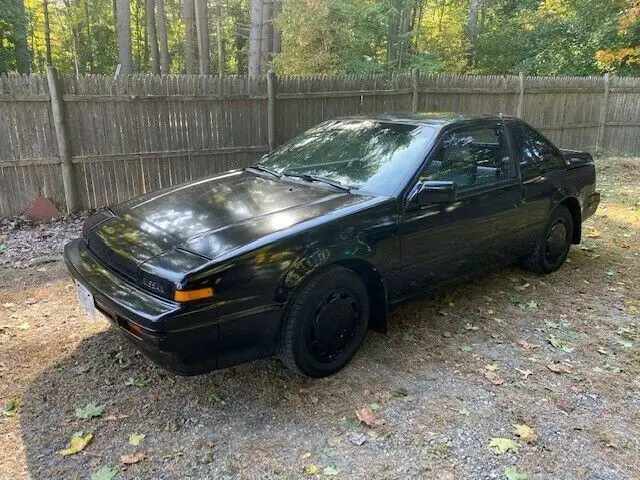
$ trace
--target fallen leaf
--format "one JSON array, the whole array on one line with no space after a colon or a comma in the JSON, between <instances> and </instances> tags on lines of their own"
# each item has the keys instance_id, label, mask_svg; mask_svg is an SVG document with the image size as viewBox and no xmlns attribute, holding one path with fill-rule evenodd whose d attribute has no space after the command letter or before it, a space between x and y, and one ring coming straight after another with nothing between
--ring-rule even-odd
<instances>
[{"instance_id":1,"label":"fallen leaf","mask_svg":"<svg viewBox=\"0 0 640 480\"><path fill-rule=\"evenodd\" d=\"M538 309L539 307L538 303L534 301L530 301L525 304L527 308L534 309Z\"/></svg>"},{"instance_id":2,"label":"fallen leaf","mask_svg":"<svg viewBox=\"0 0 640 480\"><path fill-rule=\"evenodd\" d=\"M95 417L99 417L103 412L105 408L105 405L98 405L94 403L89 403L83 408L77 407L75 411L76 417L83 419L90 419Z\"/></svg>"},{"instance_id":3,"label":"fallen leaf","mask_svg":"<svg viewBox=\"0 0 640 480\"><path fill-rule=\"evenodd\" d=\"M480 328L470 323L466 323L464 327L467 330L472 331L476 331Z\"/></svg>"},{"instance_id":4,"label":"fallen leaf","mask_svg":"<svg viewBox=\"0 0 640 480\"><path fill-rule=\"evenodd\" d=\"M619 373L623 370L618 366L610 364L605 364L603 368L606 371L614 373Z\"/></svg>"},{"instance_id":5,"label":"fallen leaf","mask_svg":"<svg viewBox=\"0 0 640 480\"><path fill-rule=\"evenodd\" d=\"M470 411L466 408L462 408L457 412L461 415L468 416L470 415Z\"/></svg>"},{"instance_id":6,"label":"fallen leaf","mask_svg":"<svg viewBox=\"0 0 640 480\"><path fill-rule=\"evenodd\" d=\"M525 424L512 424L514 428L514 432L520 439L526 443L531 444L536 443L537 437L535 433L532 428Z\"/></svg>"},{"instance_id":7,"label":"fallen leaf","mask_svg":"<svg viewBox=\"0 0 640 480\"><path fill-rule=\"evenodd\" d=\"M83 436L83 432L77 432L72 435L70 440L68 448L65 449L59 452L62 456L67 456L75 454L81 451L92 441L93 437L93 433L89 433Z\"/></svg>"},{"instance_id":8,"label":"fallen leaf","mask_svg":"<svg viewBox=\"0 0 640 480\"><path fill-rule=\"evenodd\" d=\"M484 368L488 371L496 371L499 369L499 365L497 364L486 364Z\"/></svg>"},{"instance_id":9,"label":"fallen leaf","mask_svg":"<svg viewBox=\"0 0 640 480\"><path fill-rule=\"evenodd\" d=\"M367 436L363 433L354 432L351 432L347 433L346 438L353 444L357 446L360 446L364 444L367 440Z\"/></svg>"},{"instance_id":10,"label":"fallen leaf","mask_svg":"<svg viewBox=\"0 0 640 480\"><path fill-rule=\"evenodd\" d=\"M507 479L508 480L529 480L529 476L522 474L518 472L515 466L507 466L509 467L505 467L504 472Z\"/></svg>"},{"instance_id":11,"label":"fallen leaf","mask_svg":"<svg viewBox=\"0 0 640 480\"><path fill-rule=\"evenodd\" d=\"M12 416L16 414L18 410L19 406L19 401L17 398L13 398L3 405L3 414L6 416Z\"/></svg>"},{"instance_id":12,"label":"fallen leaf","mask_svg":"<svg viewBox=\"0 0 640 480\"><path fill-rule=\"evenodd\" d=\"M489 446L493 449L494 453L498 454L502 454L506 453L510 451L517 453L518 449L518 446L513 440L505 438L501 438L491 438Z\"/></svg>"},{"instance_id":13,"label":"fallen leaf","mask_svg":"<svg viewBox=\"0 0 640 480\"><path fill-rule=\"evenodd\" d=\"M122 464L129 465L137 463L147 458L146 454L142 452L135 452L133 453L127 454L123 454L120 456L120 460Z\"/></svg>"},{"instance_id":14,"label":"fallen leaf","mask_svg":"<svg viewBox=\"0 0 640 480\"><path fill-rule=\"evenodd\" d=\"M546 365L548 366L546 367L553 372L558 373L565 373L569 374L572 373L570 368L568 365L560 363L554 363Z\"/></svg>"},{"instance_id":15,"label":"fallen leaf","mask_svg":"<svg viewBox=\"0 0 640 480\"><path fill-rule=\"evenodd\" d=\"M335 468L331 466L328 466L323 469L323 475L329 477L338 475L339 471Z\"/></svg>"},{"instance_id":16,"label":"fallen leaf","mask_svg":"<svg viewBox=\"0 0 640 480\"><path fill-rule=\"evenodd\" d=\"M633 347L633 343L632 341L624 340L618 340L618 342L616 342L625 348L631 348Z\"/></svg>"},{"instance_id":17,"label":"fallen leaf","mask_svg":"<svg viewBox=\"0 0 640 480\"><path fill-rule=\"evenodd\" d=\"M135 446L139 446L146 436L147 435L136 433L135 433L130 436L128 441L130 445Z\"/></svg>"},{"instance_id":18,"label":"fallen leaf","mask_svg":"<svg viewBox=\"0 0 640 480\"><path fill-rule=\"evenodd\" d=\"M306 474L311 476L316 474L320 471L320 467L319 466L314 464L311 464L305 467L305 472Z\"/></svg>"},{"instance_id":19,"label":"fallen leaf","mask_svg":"<svg viewBox=\"0 0 640 480\"><path fill-rule=\"evenodd\" d=\"M545 321L546 326L553 329L557 329L561 326L559 325L561 324L553 322L546 320Z\"/></svg>"},{"instance_id":20,"label":"fallen leaf","mask_svg":"<svg viewBox=\"0 0 640 480\"><path fill-rule=\"evenodd\" d=\"M525 349L528 350L539 348L539 345L523 340L519 340L518 343L521 346Z\"/></svg>"},{"instance_id":21,"label":"fallen leaf","mask_svg":"<svg viewBox=\"0 0 640 480\"><path fill-rule=\"evenodd\" d=\"M355 412L358 420L366 424L367 426L372 427L383 425L385 422L377 413L372 412L370 408L364 408Z\"/></svg>"},{"instance_id":22,"label":"fallen leaf","mask_svg":"<svg viewBox=\"0 0 640 480\"><path fill-rule=\"evenodd\" d=\"M448 331L443 331L442 334L445 338L451 338L453 336L452 332Z\"/></svg>"},{"instance_id":23,"label":"fallen leaf","mask_svg":"<svg viewBox=\"0 0 640 480\"><path fill-rule=\"evenodd\" d=\"M460 349L462 352L469 353L473 351L473 348L470 346L468 346L464 345L466 346L461 346Z\"/></svg>"},{"instance_id":24,"label":"fallen leaf","mask_svg":"<svg viewBox=\"0 0 640 480\"><path fill-rule=\"evenodd\" d=\"M149 381L144 375L137 375L134 377L130 377L125 381L125 385L128 386L134 386L140 388L145 387L148 385Z\"/></svg>"},{"instance_id":25,"label":"fallen leaf","mask_svg":"<svg viewBox=\"0 0 640 480\"><path fill-rule=\"evenodd\" d=\"M530 285L529 283L526 283L522 285L518 285L514 287L517 291L523 291L527 289Z\"/></svg>"},{"instance_id":26,"label":"fallen leaf","mask_svg":"<svg viewBox=\"0 0 640 480\"><path fill-rule=\"evenodd\" d=\"M528 376L532 375L533 373L532 371L528 370L523 370L518 368L514 369L519 372L523 377L523 380L527 380Z\"/></svg>"},{"instance_id":27,"label":"fallen leaf","mask_svg":"<svg viewBox=\"0 0 640 480\"><path fill-rule=\"evenodd\" d=\"M503 379L497 374L493 372L489 371L485 371L484 373L484 377L494 385L498 386L504 383Z\"/></svg>"},{"instance_id":28,"label":"fallen leaf","mask_svg":"<svg viewBox=\"0 0 640 480\"><path fill-rule=\"evenodd\" d=\"M567 341L553 334L550 334L547 338L548 342L555 348L560 348L567 347Z\"/></svg>"},{"instance_id":29,"label":"fallen leaf","mask_svg":"<svg viewBox=\"0 0 640 480\"><path fill-rule=\"evenodd\" d=\"M312 456L311 452L306 452L301 455L301 459L307 459L311 457Z\"/></svg>"},{"instance_id":30,"label":"fallen leaf","mask_svg":"<svg viewBox=\"0 0 640 480\"><path fill-rule=\"evenodd\" d=\"M571 413L575 408L574 404L569 400L567 399L562 399L557 402L558 409L559 408L562 410L567 413Z\"/></svg>"},{"instance_id":31,"label":"fallen leaf","mask_svg":"<svg viewBox=\"0 0 640 480\"><path fill-rule=\"evenodd\" d=\"M602 347L601 347L596 351L600 354L605 355L609 355L610 353L609 351Z\"/></svg>"},{"instance_id":32,"label":"fallen leaf","mask_svg":"<svg viewBox=\"0 0 640 480\"><path fill-rule=\"evenodd\" d=\"M102 466L91 475L91 480L112 480L119 472L118 467L110 468L106 466Z\"/></svg>"}]
</instances>

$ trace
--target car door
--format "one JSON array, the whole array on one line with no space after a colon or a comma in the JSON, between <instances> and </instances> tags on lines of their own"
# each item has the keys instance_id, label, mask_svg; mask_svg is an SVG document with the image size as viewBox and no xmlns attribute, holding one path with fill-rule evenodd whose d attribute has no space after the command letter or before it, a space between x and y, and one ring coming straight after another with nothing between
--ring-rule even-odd
<instances>
[{"instance_id":1,"label":"car door","mask_svg":"<svg viewBox=\"0 0 640 480\"><path fill-rule=\"evenodd\" d=\"M521 228L529 242L529 247L531 248L545 226L554 201L561 193L562 178L566 167L566 160L553 144L533 128L523 122L518 121L508 126L512 134L513 144L516 160L520 167L522 177L524 198L521 221Z\"/></svg>"},{"instance_id":2,"label":"car door","mask_svg":"<svg viewBox=\"0 0 640 480\"><path fill-rule=\"evenodd\" d=\"M441 284L514 257L521 246L513 238L518 237L517 222L523 196L510 144L502 121L486 121L451 129L442 135L438 145L429 156L415 183L414 189L425 180L452 181L456 184L457 194L455 202L429 204L401 212L400 221L402 280L396 294L405 297L413 291Z\"/></svg>"}]
</instances>

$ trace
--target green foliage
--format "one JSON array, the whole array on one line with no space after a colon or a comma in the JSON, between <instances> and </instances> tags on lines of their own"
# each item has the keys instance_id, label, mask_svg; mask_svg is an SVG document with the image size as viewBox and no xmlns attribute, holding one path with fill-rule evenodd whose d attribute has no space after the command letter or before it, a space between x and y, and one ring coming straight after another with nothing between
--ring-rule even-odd
<instances>
[{"instance_id":1,"label":"green foliage","mask_svg":"<svg viewBox=\"0 0 640 480\"><path fill-rule=\"evenodd\" d=\"M280 74L361 74L406 71L415 68L427 72L514 74L520 71L533 75L593 75L608 71L623 75L640 75L640 10L634 0L479 0L476 36L469 34L470 0L425 1L418 0L283 0L282 11L271 21L282 36L282 51L273 55L272 64ZM62 0L49 3L52 62L63 73L113 74L117 64L117 40L113 0ZM43 72L45 67L45 26L42 0L0 0L0 72L27 71ZM229 74L245 74L247 69L249 26L248 0L228 0L222 3L222 35L224 71ZM184 73L184 25L181 0L164 0L171 73ZM136 72L150 72L150 57L145 18L145 0L131 0L132 64ZM210 31L213 71L217 69L215 14L214 2L210 2Z\"/></svg>"}]
</instances>

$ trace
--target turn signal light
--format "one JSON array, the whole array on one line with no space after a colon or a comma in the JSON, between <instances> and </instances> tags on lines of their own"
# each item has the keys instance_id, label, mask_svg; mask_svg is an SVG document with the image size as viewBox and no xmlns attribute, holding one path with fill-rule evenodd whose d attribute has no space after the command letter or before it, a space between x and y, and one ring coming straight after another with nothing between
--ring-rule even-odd
<instances>
[{"instance_id":1,"label":"turn signal light","mask_svg":"<svg viewBox=\"0 0 640 480\"><path fill-rule=\"evenodd\" d=\"M174 294L174 300L178 302L186 302L208 298L213 297L214 293L213 288L200 288L202 289L184 290L176 290Z\"/></svg>"}]
</instances>

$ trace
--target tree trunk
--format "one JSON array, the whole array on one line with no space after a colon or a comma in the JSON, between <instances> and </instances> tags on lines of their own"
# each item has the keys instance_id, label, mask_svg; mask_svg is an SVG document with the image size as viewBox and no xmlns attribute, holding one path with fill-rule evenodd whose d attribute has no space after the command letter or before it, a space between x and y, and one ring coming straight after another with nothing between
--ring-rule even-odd
<instances>
[{"instance_id":1,"label":"tree trunk","mask_svg":"<svg viewBox=\"0 0 640 480\"><path fill-rule=\"evenodd\" d=\"M272 53L276 54L281 52L281 32L276 27L272 25L272 33L273 37L272 48ZM276 17L281 13L282 5L282 0L272 0L272 19Z\"/></svg>"},{"instance_id":2,"label":"tree trunk","mask_svg":"<svg viewBox=\"0 0 640 480\"><path fill-rule=\"evenodd\" d=\"M185 28L185 65L187 74L196 74L195 49L195 7L194 0L184 0L183 7L183 12Z\"/></svg>"},{"instance_id":3,"label":"tree trunk","mask_svg":"<svg viewBox=\"0 0 640 480\"><path fill-rule=\"evenodd\" d=\"M124 74L128 74L132 73L131 31L130 5L128 0L117 0L117 20L118 42L119 53L120 73Z\"/></svg>"},{"instance_id":4,"label":"tree trunk","mask_svg":"<svg viewBox=\"0 0 640 480\"><path fill-rule=\"evenodd\" d=\"M18 73L30 73L31 68L32 56L28 47L27 36L27 19L25 13L24 0L15 0L15 9L16 13L15 22L13 26L14 32L16 59L17 65L16 65Z\"/></svg>"},{"instance_id":5,"label":"tree trunk","mask_svg":"<svg viewBox=\"0 0 640 480\"><path fill-rule=\"evenodd\" d=\"M48 0L43 0L44 27L45 44L46 52L46 61L47 65L52 65L51 44L50 29L50 25L48 9Z\"/></svg>"},{"instance_id":6,"label":"tree trunk","mask_svg":"<svg viewBox=\"0 0 640 480\"><path fill-rule=\"evenodd\" d=\"M250 0L250 24L249 41L248 64L248 75L251 77L259 76L261 68L261 53L262 21L262 6L263 0Z\"/></svg>"},{"instance_id":7,"label":"tree trunk","mask_svg":"<svg viewBox=\"0 0 640 480\"><path fill-rule=\"evenodd\" d=\"M196 27L198 43L199 69L201 75L210 75L210 47L208 27L208 9L207 0L195 0L196 10Z\"/></svg>"},{"instance_id":8,"label":"tree trunk","mask_svg":"<svg viewBox=\"0 0 640 480\"><path fill-rule=\"evenodd\" d=\"M411 19L413 11L412 5L409 5L407 0L396 0L394 7L394 14L389 25L387 44L387 60L390 66L394 69L401 68L404 55L407 49L407 37L411 27Z\"/></svg>"},{"instance_id":9,"label":"tree trunk","mask_svg":"<svg viewBox=\"0 0 640 480\"><path fill-rule=\"evenodd\" d=\"M477 35L478 13L480 0L470 0L470 4L467 23L467 40L468 42L466 58L466 68L473 68L474 61Z\"/></svg>"},{"instance_id":10,"label":"tree trunk","mask_svg":"<svg viewBox=\"0 0 640 480\"><path fill-rule=\"evenodd\" d=\"M88 4L88 0L84 0L83 4L85 19L86 50L88 53L84 62L84 73L94 73L94 66L93 45L94 47L93 37L91 31L91 18L89 9ZM117 18L116 11L114 8L114 23L118 24L117 23Z\"/></svg>"},{"instance_id":11,"label":"tree trunk","mask_svg":"<svg viewBox=\"0 0 640 480\"><path fill-rule=\"evenodd\" d=\"M261 18L262 19L261 32L260 59L260 63L261 67L269 64L272 47L272 26L271 22L272 8L271 0L263 0Z\"/></svg>"},{"instance_id":12,"label":"tree trunk","mask_svg":"<svg viewBox=\"0 0 640 480\"><path fill-rule=\"evenodd\" d=\"M222 22L222 13L221 0L215 0L216 31L217 57L217 66L218 74L221 78L224 74L224 69L225 59L223 39Z\"/></svg>"},{"instance_id":13,"label":"tree trunk","mask_svg":"<svg viewBox=\"0 0 640 480\"><path fill-rule=\"evenodd\" d=\"M145 12L146 16L147 32L148 40L151 56L151 67L152 73L156 75L160 73L160 67L158 45L156 32L155 15L155 0L146 0L146 8Z\"/></svg>"},{"instance_id":14,"label":"tree trunk","mask_svg":"<svg viewBox=\"0 0 640 480\"><path fill-rule=\"evenodd\" d=\"M156 0L157 14L157 33L159 45L160 61L160 72L165 75L169 73L169 58L168 43L166 23L166 15L165 11L164 0Z\"/></svg>"}]
</instances>

